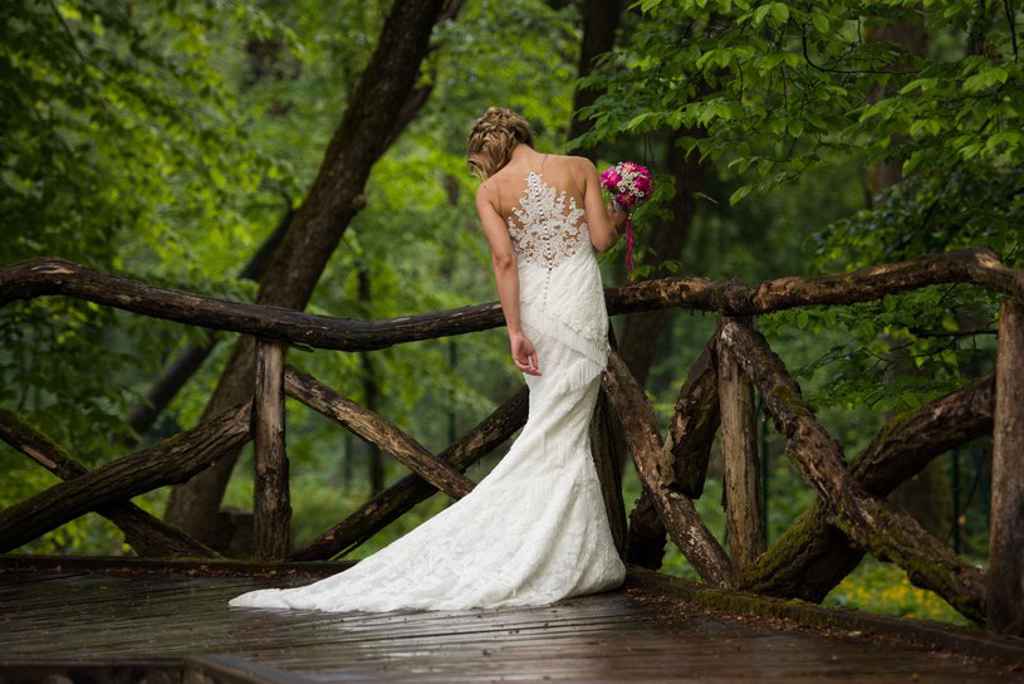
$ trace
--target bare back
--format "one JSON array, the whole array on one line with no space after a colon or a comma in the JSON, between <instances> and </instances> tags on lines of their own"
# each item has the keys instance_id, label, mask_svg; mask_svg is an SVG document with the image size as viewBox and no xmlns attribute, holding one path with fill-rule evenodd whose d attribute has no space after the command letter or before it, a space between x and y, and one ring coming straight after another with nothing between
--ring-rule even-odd
<instances>
[{"instance_id":1,"label":"bare back","mask_svg":"<svg viewBox=\"0 0 1024 684\"><path fill-rule=\"evenodd\" d=\"M567 198L571 198L580 207L584 206L585 180L580 172L576 157L564 155L544 154L540 162L532 165L519 162L509 163L491 178L498 201L497 211L507 223L512 217L527 189L529 171L534 171L540 174L546 184L552 187L560 194L564 191Z\"/></svg>"}]
</instances>

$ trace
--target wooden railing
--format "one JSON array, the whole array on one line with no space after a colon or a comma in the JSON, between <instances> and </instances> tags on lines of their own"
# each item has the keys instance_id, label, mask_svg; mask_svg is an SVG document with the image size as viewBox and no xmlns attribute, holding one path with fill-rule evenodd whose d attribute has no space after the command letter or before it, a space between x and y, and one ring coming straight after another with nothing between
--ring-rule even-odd
<instances>
[{"instance_id":1,"label":"wooden railing","mask_svg":"<svg viewBox=\"0 0 1024 684\"><path fill-rule=\"evenodd\" d=\"M683 383L667 435L659 436L653 408L618 354L613 351L602 377L603 392L619 417L644 489L630 516L626 541L625 506L606 450L594 449L610 521L623 554L630 562L658 569L667 535L709 585L819 601L869 553L903 567L914 584L935 591L969 619L999 631L1024 634L1024 286L1024 273L1005 267L993 251L983 248L948 253L817 278L779 278L753 286L695 278L663 278L605 290L609 315L673 307L718 312L720 321ZM10 551L92 510L121 527L129 544L142 556L217 555L214 550L129 503L134 496L191 478L226 453L253 439L255 459L254 517L256 554L260 559L316 560L347 553L436 490L461 498L474 486L461 472L517 431L527 419L527 391L525 387L467 434L436 456L390 421L342 397L312 377L284 364L287 345L355 351L494 328L504 323L498 303L376 321L316 316L281 308L221 300L99 272L60 259L40 259L0 268L0 304L47 295L70 296L157 318L257 336L255 397L192 429L90 471L61 448L10 413L0 410L0 437L65 481L0 512L0 552ZM756 315L802 306L862 302L921 287L952 282L971 283L1002 294L996 372L887 425L847 466L841 446L822 426L784 365L755 327ZM290 551L290 508L284 406L288 394L388 452L413 471L301 550ZM963 560L910 516L886 506L884 496L943 452L984 434L993 434L990 566L986 573ZM765 549L752 395L755 387L786 444L786 453L817 494L816 501L776 542ZM712 439L722 429L729 551L706 528L692 503L703 491Z\"/></svg>"}]
</instances>

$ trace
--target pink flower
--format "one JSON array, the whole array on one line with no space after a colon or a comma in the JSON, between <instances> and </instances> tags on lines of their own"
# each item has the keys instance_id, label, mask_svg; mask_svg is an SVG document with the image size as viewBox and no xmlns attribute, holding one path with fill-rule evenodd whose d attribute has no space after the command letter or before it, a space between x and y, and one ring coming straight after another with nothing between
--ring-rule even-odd
<instances>
[{"instance_id":1,"label":"pink flower","mask_svg":"<svg viewBox=\"0 0 1024 684\"><path fill-rule=\"evenodd\" d=\"M617 189L618 185L622 180L620 175L615 169L610 167L602 175L602 183L607 189L612 190Z\"/></svg>"},{"instance_id":2,"label":"pink flower","mask_svg":"<svg viewBox=\"0 0 1024 684\"><path fill-rule=\"evenodd\" d=\"M636 189L645 195L651 190L651 181L649 176L645 175L640 175L635 182Z\"/></svg>"}]
</instances>

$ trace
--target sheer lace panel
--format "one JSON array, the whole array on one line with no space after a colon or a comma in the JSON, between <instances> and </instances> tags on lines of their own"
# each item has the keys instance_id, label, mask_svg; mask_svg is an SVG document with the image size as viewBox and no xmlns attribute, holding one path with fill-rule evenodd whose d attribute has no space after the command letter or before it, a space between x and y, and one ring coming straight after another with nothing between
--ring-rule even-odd
<instances>
[{"instance_id":1,"label":"sheer lace panel","mask_svg":"<svg viewBox=\"0 0 1024 684\"><path fill-rule=\"evenodd\" d=\"M583 222L584 210L577 206L575 198L564 190L559 193L556 189L542 180L540 172L530 171L527 177L527 183L517 207L507 221L514 252L518 259L539 264L547 268L553 268L565 258L573 255L589 238L587 223Z\"/></svg>"}]
</instances>

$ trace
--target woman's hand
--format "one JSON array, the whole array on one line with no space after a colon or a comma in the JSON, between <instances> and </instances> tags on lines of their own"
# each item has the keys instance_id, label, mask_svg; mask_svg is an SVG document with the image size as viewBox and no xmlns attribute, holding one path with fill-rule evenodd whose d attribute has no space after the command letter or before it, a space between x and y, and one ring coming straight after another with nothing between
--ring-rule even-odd
<instances>
[{"instance_id":1,"label":"woman's hand","mask_svg":"<svg viewBox=\"0 0 1024 684\"><path fill-rule=\"evenodd\" d=\"M624 223L627 217L627 213L619 208L616 202L609 201L607 208L608 214L617 232L621 232L620 230Z\"/></svg>"},{"instance_id":2,"label":"woman's hand","mask_svg":"<svg viewBox=\"0 0 1024 684\"><path fill-rule=\"evenodd\" d=\"M538 355L531 341L522 332L510 332L509 336L511 353L515 364L523 373L540 376Z\"/></svg>"}]
</instances>

